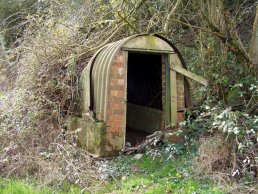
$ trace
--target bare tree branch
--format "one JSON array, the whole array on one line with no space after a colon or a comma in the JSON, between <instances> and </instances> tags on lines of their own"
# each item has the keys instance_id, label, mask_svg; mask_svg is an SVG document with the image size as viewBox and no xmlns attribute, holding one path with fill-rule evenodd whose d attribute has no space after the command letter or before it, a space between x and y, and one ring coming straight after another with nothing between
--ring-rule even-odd
<instances>
[{"instance_id":1,"label":"bare tree branch","mask_svg":"<svg viewBox=\"0 0 258 194\"><path fill-rule=\"evenodd\" d=\"M180 4L182 0L177 0L176 4L175 5L168 15L167 16L166 20L165 21L164 30L167 35L169 28L169 21L173 15L174 15Z\"/></svg>"}]
</instances>

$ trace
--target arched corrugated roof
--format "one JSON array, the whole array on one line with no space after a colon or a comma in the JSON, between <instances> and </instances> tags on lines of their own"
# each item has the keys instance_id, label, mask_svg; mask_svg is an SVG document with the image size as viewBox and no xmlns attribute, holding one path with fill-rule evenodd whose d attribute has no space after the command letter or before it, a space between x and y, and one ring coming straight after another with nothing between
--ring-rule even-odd
<instances>
[{"instance_id":1,"label":"arched corrugated roof","mask_svg":"<svg viewBox=\"0 0 258 194\"><path fill-rule=\"evenodd\" d=\"M107 91L112 63L118 51L126 44L130 41L137 37L144 36L150 36L145 34L146 35L136 35L108 44L97 51L88 64L82 73L81 80L81 84L83 85L82 96L83 100L81 105L82 107L82 111L85 112L92 110L96 114L98 119L106 120L107 116L106 110L107 110L108 91ZM153 36L166 42L171 47L171 51L175 51L175 46L172 46L171 42L165 38L158 35L153 35ZM182 59L180 54L180 59Z\"/></svg>"},{"instance_id":2,"label":"arched corrugated roof","mask_svg":"<svg viewBox=\"0 0 258 194\"><path fill-rule=\"evenodd\" d=\"M101 119L105 120L105 115L102 119L100 115L104 115L104 111L107 105L106 100L107 102L107 92L106 90L108 86L109 72L116 53L121 47L125 43L131 39L140 35L135 35L106 45L98 50L91 59L86 67L83 71L81 81L83 85L82 96L83 96L82 109L83 112L86 112L93 108L93 112L100 116Z\"/></svg>"}]
</instances>

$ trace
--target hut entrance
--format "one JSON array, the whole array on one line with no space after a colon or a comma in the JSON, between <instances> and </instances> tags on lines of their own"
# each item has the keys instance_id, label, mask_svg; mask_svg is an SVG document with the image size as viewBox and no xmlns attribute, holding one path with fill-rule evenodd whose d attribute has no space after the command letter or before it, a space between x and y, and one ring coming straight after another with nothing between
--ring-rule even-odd
<instances>
[{"instance_id":1,"label":"hut entrance","mask_svg":"<svg viewBox=\"0 0 258 194\"><path fill-rule=\"evenodd\" d=\"M130 142L132 146L136 145L142 142L146 137L148 135L156 131L156 130L160 130L161 126L163 113L162 96L162 54L157 54L129 52L128 54L127 73L127 102L126 125L126 142Z\"/></svg>"}]
</instances>

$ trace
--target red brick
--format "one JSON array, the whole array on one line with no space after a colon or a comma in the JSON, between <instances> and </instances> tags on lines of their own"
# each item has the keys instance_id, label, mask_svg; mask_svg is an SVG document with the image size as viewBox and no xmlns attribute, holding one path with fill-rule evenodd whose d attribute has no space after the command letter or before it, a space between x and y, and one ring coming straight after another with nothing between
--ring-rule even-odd
<instances>
[{"instance_id":1,"label":"red brick","mask_svg":"<svg viewBox=\"0 0 258 194\"><path fill-rule=\"evenodd\" d=\"M125 109L113 109L113 115L123 115L125 111L123 110Z\"/></svg>"},{"instance_id":2,"label":"red brick","mask_svg":"<svg viewBox=\"0 0 258 194\"><path fill-rule=\"evenodd\" d=\"M124 79L118 79L118 85L124 85L125 81Z\"/></svg>"},{"instance_id":3,"label":"red brick","mask_svg":"<svg viewBox=\"0 0 258 194\"><path fill-rule=\"evenodd\" d=\"M110 108L115 109L124 109L125 108L125 104L123 103L110 103L109 106L110 104Z\"/></svg>"},{"instance_id":4,"label":"red brick","mask_svg":"<svg viewBox=\"0 0 258 194\"><path fill-rule=\"evenodd\" d=\"M124 86L118 85L110 85L109 88L111 90L120 90L124 91L125 90Z\"/></svg>"},{"instance_id":5,"label":"red brick","mask_svg":"<svg viewBox=\"0 0 258 194\"><path fill-rule=\"evenodd\" d=\"M178 113L177 114L177 118L179 122L182 121L184 121L185 117L185 115L183 111L182 113L180 112Z\"/></svg>"},{"instance_id":6,"label":"red brick","mask_svg":"<svg viewBox=\"0 0 258 194\"><path fill-rule=\"evenodd\" d=\"M123 91L117 90L111 90L110 92L110 96L113 97L124 97L125 96L125 92L122 90Z\"/></svg>"},{"instance_id":7,"label":"red brick","mask_svg":"<svg viewBox=\"0 0 258 194\"><path fill-rule=\"evenodd\" d=\"M122 73L121 75L117 73L113 73L111 74L112 78L121 79L125 77Z\"/></svg>"},{"instance_id":8,"label":"red brick","mask_svg":"<svg viewBox=\"0 0 258 194\"><path fill-rule=\"evenodd\" d=\"M117 63L116 66L119 67L124 67L124 63L125 62L121 61Z\"/></svg>"},{"instance_id":9,"label":"red brick","mask_svg":"<svg viewBox=\"0 0 258 194\"><path fill-rule=\"evenodd\" d=\"M118 82L117 79L113 79L113 77L110 81L110 85L117 85Z\"/></svg>"},{"instance_id":10,"label":"red brick","mask_svg":"<svg viewBox=\"0 0 258 194\"><path fill-rule=\"evenodd\" d=\"M116 78L112 78L111 81L111 85L118 85L123 86L125 82L125 80L120 78L121 79Z\"/></svg>"},{"instance_id":11,"label":"red brick","mask_svg":"<svg viewBox=\"0 0 258 194\"><path fill-rule=\"evenodd\" d=\"M114 90L111 90L110 92L110 96L117 96L118 91Z\"/></svg>"},{"instance_id":12,"label":"red brick","mask_svg":"<svg viewBox=\"0 0 258 194\"><path fill-rule=\"evenodd\" d=\"M115 90L111 90L110 93L111 98L112 97L124 97L125 96L125 92L123 91ZM122 99L123 99L124 98L122 98Z\"/></svg>"},{"instance_id":13,"label":"red brick","mask_svg":"<svg viewBox=\"0 0 258 194\"><path fill-rule=\"evenodd\" d=\"M112 66L112 70L110 70L114 73L117 73L118 71L118 67L114 66Z\"/></svg>"},{"instance_id":14,"label":"red brick","mask_svg":"<svg viewBox=\"0 0 258 194\"><path fill-rule=\"evenodd\" d=\"M123 67L119 67L113 66L112 68L112 72L115 74L124 75L125 73L125 68Z\"/></svg>"},{"instance_id":15,"label":"red brick","mask_svg":"<svg viewBox=\"0 0 258 194\"><path fill-rule=\"evenodd\" d=\"M113 121L115 120L110 120L109 122L108 120L107 126L112 127L123 127L124 125L124 121L122 120L117 120Z\"/></svg>"},{"instance_id":16,"label":"red brick","mask_svg":"<svg viewBox=\"0 0 258 194\"><path fill-rule=\"evenodd\" d=\"M118 91L118 96L124 97L125 95L125 91L123 89L122 91Z\"/></svg>"},{"instance_id":17,"label":"red brick","mask_svg":"<svg viewBox=\"0 0 258 194\"><path fill-rule=\"evenodd\" d=\"M122 136L123 134L123 127L112 127L108 130L108 134L110 134L109 137L113 139L115 135L116 136Z\"/></svg>"},{"instance_id":18,"label":"red brick","mask_svg":"<svg viewBox=\"0 0 258 194\"><path fill-rule=\"evenodd\" d=\"M107 115L112 115L113 114L113 110L112 109L111 110L109 106L107 113L109 114Z\"/></svg>"},{"instance_id":19,"label":"red brick","mask_svg":"<svg viewBox=\"0 0 258 194\"><path fill-rule=\"evenodd\" d=\"M122 78L117 78L117 76L113 77L112 77L111 81L111 85L118 85L123 86L125 82L124 77Z\"/></svg>"},{"instance_id":20,"label":"red brick","mask_svg":"<svg viewBox=\"0 0 258 194\"><path fill-rule=\"evenodd\" d=\"M124 97L116 96L111 96L109 99L109 103L112 102L117 102L115 103L122 102L120 103L124 102Z\"/></svg>"},{"instance_id":21,"label":"red brick","mask_svg":"<svg viewBox=\"0 0 258 194\"><path fill-rule=\"evenodd\" d=\"M114 133L119 133L120 128L119 130L119 128L121 127L111 126L107 132L110 133L112 133L114 137Z\"/></svg>"},{"instance_id":22,"label":"red brick","mask_svg":"<svg viewBox=\"0 0 258 194\"><path fill-rule=\"evenodd\" d=\"M115 121L120 120L124 120L124 115L110 115L109 117L109 121Z\"/></svg>"}]
</instances>

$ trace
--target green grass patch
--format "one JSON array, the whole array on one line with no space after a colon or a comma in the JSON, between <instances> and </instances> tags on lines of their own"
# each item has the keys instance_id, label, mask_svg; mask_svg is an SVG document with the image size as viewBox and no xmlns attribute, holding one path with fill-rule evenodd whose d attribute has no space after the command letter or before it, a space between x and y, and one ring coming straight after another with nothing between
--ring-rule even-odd
<instances>
[{"instance_id":1,"label":"green grass patch","mask_svg":"<svg viewBox=\"0 0 258 194\"><path fill-rule=\"evenodd\" d=\"M47 187L43 187L39 186L34 183L30 183L20 180L10 180L0 179L0 193L3 194L50 194L54 193L59 194L67 194L65 193L74 194L79 194L81 190L79 187L69 184L63 184L60 188L59 190L54 189Z\"/></svg>"},{"instance_id":2,"label":"green grass patch","mask_svg":"<svg viewBox=\"0 0 258 194\"><path fill-rule=\"evenodd\" d=\"M23 182L25 181L15 180L6 180L0 179L0 193L3 194L40 194L49 194L54 192L49 189L50 188L37 188L34 184Z\"/></svg>"},{"instance_id":3,"label":"green grass patch","mask_svg":"<svg viewBox=\"0 0 258 194\"><path fill-rule=\"evenodd\" d=\"M125 156L119 159L114 161L113 166L117 171L120 167L122 169L119 177L112 176L111 181L102 189L97 193L109 193L113 192L118 193L153 193L157 194L172 193L203 193L222 194L221 188L210 180L206 178L207 179L196 178L192 172L192 166L191 168L192 161L191 156L183 155L176 158L167 160L157 157L154 160L151 156L144 155L140 160L136 160L131 156ZM126 169L124 174L123 169Z\"/></svg>"}]
</instances>

